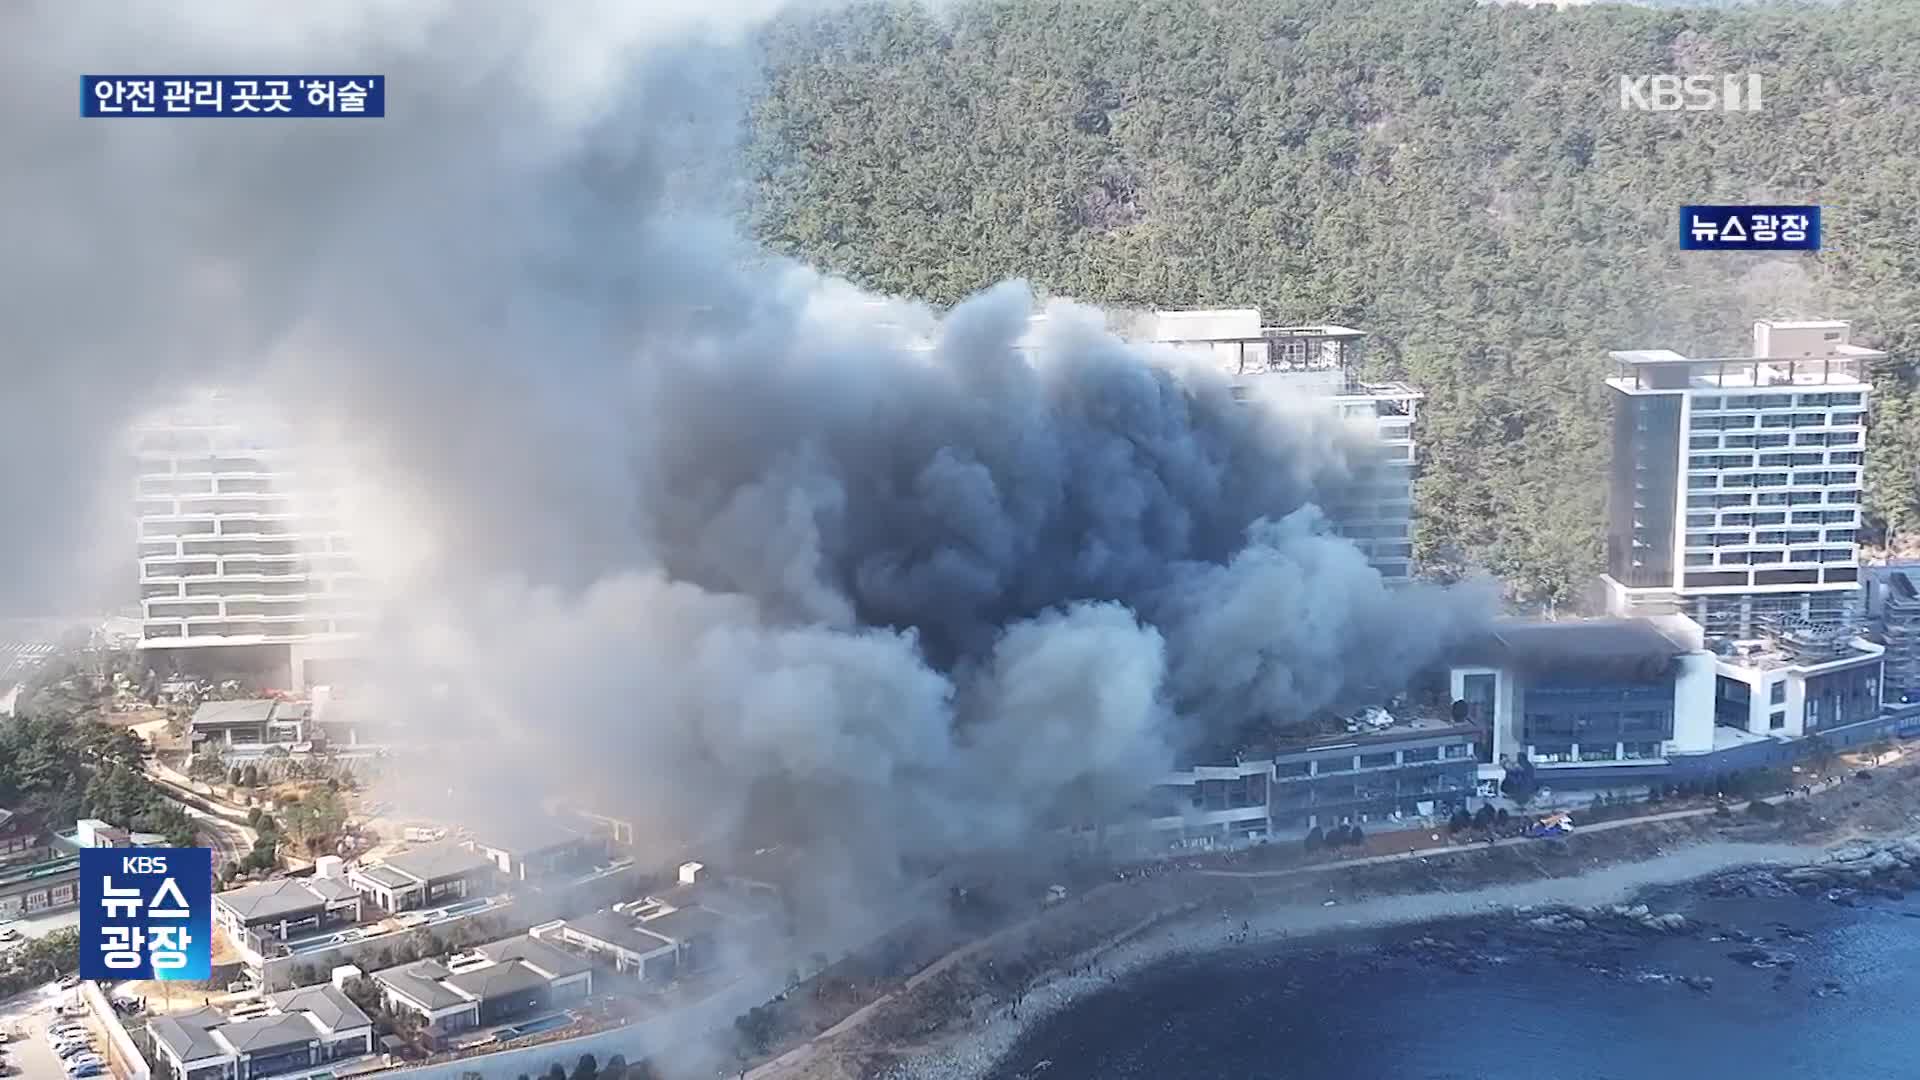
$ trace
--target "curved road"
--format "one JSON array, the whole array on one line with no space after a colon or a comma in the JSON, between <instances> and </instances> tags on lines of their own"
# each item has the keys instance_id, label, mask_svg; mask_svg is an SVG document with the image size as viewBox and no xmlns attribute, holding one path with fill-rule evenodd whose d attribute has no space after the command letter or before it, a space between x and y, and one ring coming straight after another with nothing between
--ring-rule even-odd
<instances>
[{"instance_id":1,"label":"curved road","mask_svg":"<svg viewBox=\"0 0 1920 1080\"><path fill-rule=\"evenodd\" d=\"M237 862L251 852L257 833L247 826L201 808L181 797L184 793L214 805L213 801L194 792L187 777L150 758L146 769L148 777L198 824L201 839L213 852L213 864L216 871L227 862Z\"/></svg>"}]
</instances>

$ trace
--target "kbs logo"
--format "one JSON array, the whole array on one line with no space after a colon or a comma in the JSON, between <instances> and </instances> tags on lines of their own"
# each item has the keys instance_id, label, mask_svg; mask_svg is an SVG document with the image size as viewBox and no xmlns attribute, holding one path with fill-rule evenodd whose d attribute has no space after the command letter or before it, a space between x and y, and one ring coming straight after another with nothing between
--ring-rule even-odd
<instances>
[{"instance_id":1,"label":"kbs logo","mask_svg":"<svg viewBox=\"0 0 1920 1080\"><path fill-rule=\"evenodd\" d=\"M1620 76L1620 109L1653 112L1693 111L1758 112L1762 107L1762 82L1758 73L1744 75L1702 76L1657 75L1634 77Z\"/></svg>"}]
</instances>

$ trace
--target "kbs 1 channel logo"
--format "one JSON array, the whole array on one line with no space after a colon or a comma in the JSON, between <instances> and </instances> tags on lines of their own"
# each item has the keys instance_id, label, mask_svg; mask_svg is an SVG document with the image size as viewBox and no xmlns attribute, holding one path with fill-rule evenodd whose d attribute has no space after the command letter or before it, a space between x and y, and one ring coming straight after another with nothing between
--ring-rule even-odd
<instances>
[{"instance_id":1,"label":"kbs 1 channel logo","mask_svg":"<svg viewBox=\"0 0 1920 1080\"><path fill-rule=\"evenodd\" d=\"M205 848L89 848L81 851L80 977L95 980L144 980L179 981L202 980L211 978L212 852Z\"/></svg>"},{"instance_id":2,"label":"kbs 1 channel logo","mask_svg":"<svg viewBox=\"0 0 1920 1080\"><path fill-rule=\"evenodd\" d=\"M374 75L87 75L81 77L81 116L88 118L172 117L177 118L244 117L253 118L377 118L385 116L385 77Z\"/></svg>"},{"instance_id":3,"label":"kbs 1 channel logo","mask_svg":"<svg viewBox=\"0 0 1920 1080\"><path fill-rule=\"evenodd\" d=\"M1743 75L1709 76L1705 75L1685 76L1666 74L1619 77L1620 110L1650 112L1760 112L1763 99L1761 76L1755 72Z\"/></svg>"}]
</instances>

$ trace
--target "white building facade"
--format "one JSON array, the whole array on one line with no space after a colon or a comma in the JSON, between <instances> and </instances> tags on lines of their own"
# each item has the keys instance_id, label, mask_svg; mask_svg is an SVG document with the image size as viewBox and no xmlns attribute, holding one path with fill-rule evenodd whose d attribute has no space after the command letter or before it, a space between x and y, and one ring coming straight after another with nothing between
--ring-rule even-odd
<instances>
[{"instance_id":1,"label":"white building facade","mask_svg":"<svg viewBox=\"0 0 1920 1080\"><path fill-rule=\"evenodd\" d=\"M1751 638L1767 620L1784 616L1831 624L1855 624L1862 615L1858 536L1866 421L1870 391L1868 364L1886 354L1850 344L1848 322L1761 322L1755 323L1753 357L1691 359L1665 349L1614 352L1617 374L1607 380L1615 402L1605 587L1609 607L1618 614L1677 612L1697 620L1711 637Z\"/></svg>"},{"instance_id":2,"label":"white building facade","mask_svg":"<svg viewBox=\"0 0 1920 1080\"><path fill-rule=\"evenodd\" d=\"M301 689L309 661L347 655L360 626L359 584L351 542L338 517L334 479L310 459L301 459L286 431L259 406L225 395L208 392L173 410L154 415L135 429L139 573L142 613L140 648L186 655L189 651L244 648L276 655L291 688Z\"/></svg>"}]
</instances>

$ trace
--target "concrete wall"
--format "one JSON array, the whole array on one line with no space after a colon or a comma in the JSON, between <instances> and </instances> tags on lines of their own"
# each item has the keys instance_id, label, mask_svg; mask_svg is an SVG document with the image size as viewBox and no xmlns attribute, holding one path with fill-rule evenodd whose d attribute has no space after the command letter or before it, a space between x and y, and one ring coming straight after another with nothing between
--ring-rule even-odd
<instances>
[{"instance_id":1,"label":"concrete wall","mask_svg":"<svg viewBox=\"0 0 1920 1080\"><path fill-rule=\"evenodd\" d=\"M1717 665L1711 653L1699 652L1681 656L1675 684L1674 717L1674 738L1667 743L1667 753L1703 753L1712 750L1715 721L1715 694L1717 678Z\"/></svg>"},{"instance_id":2,"label":"concrete wall","mask_svg":"<svg viewBox=\"0 0 1920 1080\"><path fill-rule=\"evenodd\" d=\"M151 1080L152 1072L151 1067L132 1040L120 1018L96 983L89 980L80 984L80 994L95 1022L107 1033L107 1060L121 1080Z\"/></svg>"}]
</instances>

